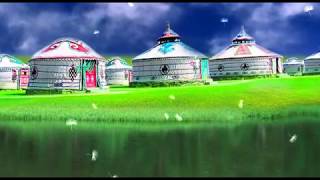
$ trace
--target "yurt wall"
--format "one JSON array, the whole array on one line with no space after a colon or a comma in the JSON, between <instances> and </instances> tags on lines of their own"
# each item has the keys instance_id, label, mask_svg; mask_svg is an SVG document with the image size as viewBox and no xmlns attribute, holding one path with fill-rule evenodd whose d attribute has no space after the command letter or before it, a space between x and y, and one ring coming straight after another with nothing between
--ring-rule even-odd
<instances>
[{"instance_id":1,"label":"yurt wall","mask_svg":"<svg viewBox=\"0 0 320 180\"><path fill-rule=\"evenodd\" d=\"M81 90L81 75L80 64L81 60L74 60L70 59L68 60L64 59L60 60L40 59L36 59L29 62L30 68L30 73L29 88L42 89L52 89L50 88L57 89L76 89Z\"/></svg>"},{"instance_id":2,"label":"yurt wall","mask_svg":"<svg viewBox=\"0 0 320 180\"><path fill-rule=\"evenodd\" d=\"M303 72L304 66L301 64L285 64L283 65L284 67L284 73L286 73L290 75L301 75Z\"/></svg>"},{"instance_id":3,"label":"yurt wall","mask_svg":"<svg viewBox=\"0 0 320 180\"><path fill-rule=\"evenodd\" d=\"M133 81L151 81L174 80L193 80L201 78L200 69L200 59L189 57L178 57L176 58L165 58L143 59L134 61L133 72L133 77L134 77Z\"/></svg>"},{"instance_id":4,"label":"yurt wall","mask_svg":"<svg viewBox=\"0 0 320 180\"><path fill-rule=\"evenodd\" d=\"M130 81L130 76L132 76L132 74L131 70L123 69L107 69L106 72L107 78L107 83L110 84L117 84L128 85Z\"/></svg>"},{"instance_id":5,"label":"yurt wall","mask_svg":"<svg viewBox=\"0 0 320 180\"><path fill-rule=\"evenodd\" d=\"M303 74L316 74L320 73L320 58L318 59L306 59L304 62L305 67L303 68L305 68Z\"/></svg>"},{"instance_id":6,"label":"yurt wall","mask_svg":"<svg viewBox=\"0 0 320 180\"><path fill-rule=\"evenodd\" d=\"M276 64L276 63L275 59L273 59L266 57L254 57L250 58L243 58L237 59L239 58L231 59L213 60L209 62L210 72L211 72L210 76L236 76L241 75L245 76L250 75L262 75L273 74L277 73ZM279 68L279 71L281 71L281 68Z\"/></svg>"},{"instance_id":7,"label":"yurt wall","mask_svg":"<svg viewBox=\"0 0 320 180\"><path fill-rule=\"evenodd\" d=\"M18 68L4 67L0 67L0 89L17 89L18 87L18 73L19 69Z\"/></svg>"},{"instance_id":8,"label":"yurt wall","mask_svg":"<svg viewBox=\"0 0 320 180\"><path fill-rule=\"evenodd\" d=\"M302 75L304 68L304 61L302 60L297 59L299 58L290 58L284 63L283 64L283 73L285 73L289 75Z\"/></svg>"}]
</instances>

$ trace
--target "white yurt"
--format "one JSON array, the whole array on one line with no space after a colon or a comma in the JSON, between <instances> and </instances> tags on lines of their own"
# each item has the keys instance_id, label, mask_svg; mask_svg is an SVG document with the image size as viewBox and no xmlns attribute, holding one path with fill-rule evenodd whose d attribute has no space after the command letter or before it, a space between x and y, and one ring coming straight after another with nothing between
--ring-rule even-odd
<instances>
[{"instance_id":1,"label":"white yurt","mask_svg":"<svg viewBox=\"0 0 320 180\"><path fill-rule=\"evenodd\" d=\"M254 38L247 34L243 25L240 32L233 40L231 44L220 52L215 55L211 58L209 60L210 76L213 78L227 77L234 76L246 76L269 75L273 74L282 73L282 64L281 60L282 56L276 53L270 51L262 47L255 42Z\"/></svg>"},{"instance_id":2,"label":"white yurt","mask_svg":"<svg viewBox=\"0 0 320 180\"><path fill-rule=\"evenodd\" d=\"M55 90L61 92L60 90L83 90L97 88L103 88L106 86L105 75L105 66L106 60L85 43L79 40L71 38L62 38L56 40L34 54L29 62L30 68L30 80L28 88L28 91L43 90Z\"/></svg>"},{"instance_id":3,"label":"white yurt","mask_svg":"<svg viewBox=\"0 0 320 180\"><path fill-rule=\"evenodd\" d=\"M28 84L29 76L29 66L23 63L23 62L16 58L7 54L0 54L0 89L23 89L27 88Z\"/></svg>"},{"instance_id":4,"label":"white yurt","mask_svg":"<svg viewBox=\"0 0 320 180\"><path fill-rule=\"evenodd\" d=\"M304 61L303 59L299 59L295 57L291 57L293 58L288 58L283 64L283 72L288 74L289 75L302 75L304 68Z\"/></svg>"},{"instance_id":5,"label":"white yurt","mask_svg":"<svg viewBox=\"0 0 320 180\"><path fill-rule=\"evenodd\" d=\"M133 66L133 82L168 81L182 81L199 80L207 74L208 74L208 66L201 66L202 64L207 65L207 63L202 63L201 61L207 61L207 57L201 53L188 46L182 42L180 36L171 29L169 23L166 29L162 36L158 40L156 45L150 49L135 57L132 62Z\"/></svg>"},{"instance_id":6,"label":"white yurt","mask_svg":"<svg viewBox=\"0 0 320 180\"><path fill-rule=\"evenodd\" d=\"M131 82L132 70L132 66L129 66L126 61L122 59L119 57L112 57L106 64L106 80L108 85L129 85L130 80Z\"/></svg>"},{"instance_id":7,"label":"white yurt","mask_svg":"<svg viewBox=\"0 0 320 180\"><path fill-rule=\"evenodd\" d=\"M320 52L318 52L316 53L311 55L305 58L304 63L304 70L303 74L319 74L320 72Z\"/></svg>"}]
</instances>

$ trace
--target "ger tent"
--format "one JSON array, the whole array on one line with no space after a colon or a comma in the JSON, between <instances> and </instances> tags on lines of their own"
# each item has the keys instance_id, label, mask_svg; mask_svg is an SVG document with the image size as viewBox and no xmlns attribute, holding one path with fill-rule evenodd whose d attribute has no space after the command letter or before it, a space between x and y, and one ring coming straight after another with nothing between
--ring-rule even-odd
<instances>
[{"instance_id":1,"label":"ger tent","mask_svg":"<svg viewBox=\"0 0 320 180\"><path fill-rule=\"evenodd\" d=\"M30 82L28 88L28 92L39 90L55 90L55 92L62 92L62 90L81 90L97 88L103 88L106 86L105 75L105 59L84 42L73 38L62 38L56 40L34 54L29 62L31 74Z\"/></svg>"}]
</instances>

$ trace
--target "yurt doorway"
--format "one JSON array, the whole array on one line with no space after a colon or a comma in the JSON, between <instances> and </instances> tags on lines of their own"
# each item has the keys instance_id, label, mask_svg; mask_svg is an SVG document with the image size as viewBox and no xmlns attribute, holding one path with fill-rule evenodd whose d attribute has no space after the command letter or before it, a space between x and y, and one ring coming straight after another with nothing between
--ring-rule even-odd
<instances>
[{"instance_id":1,"label":"yurt doorway","mask_svg":"<svg viewBox=\"0 0 320 180\"><path fill-rule=\"evenodd\" d=\"M276 73L280 73L279 66L279 58L276 58Z\"/></svg>"},{"instance_id":2,"label":"yurt doorway","mask_svg":"<svg viewBox=\"0 0 320 180\"><path fill-rule=\"evenodd\" d=\"M208 65L209 67L208 61L207 59L203 59L202 61L201 59L201 64L200 68L201 74L201 78L202 80L206 80L208 78L209 70Z\"/></svg>"},{"instance_id":3,"label":"yurt doorway","mask_svg":"<svg viewBox=\"0 0 320 180\"><path fill-rule=\"evenodd\" d=\"M97 87L96 68L96 61L85 61L87 67L86 70L86 87L89 88L93 88Z\"/></svg>"},{"instance_id":4,"label":"yurt doorway","mask_svg":"<svg viewBox=\"0 0 320 180\"><path fill-rule=\"evenodd\" d=\"M20 72L20 88L27 88L29 80L29 69L21 69Z\"/></svg>"}]
</instances>

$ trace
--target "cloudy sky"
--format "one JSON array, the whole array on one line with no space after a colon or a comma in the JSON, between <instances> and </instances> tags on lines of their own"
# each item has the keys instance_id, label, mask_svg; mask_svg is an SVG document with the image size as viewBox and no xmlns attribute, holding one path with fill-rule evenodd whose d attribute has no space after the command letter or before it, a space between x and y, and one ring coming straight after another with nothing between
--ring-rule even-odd
<instances>
[{"instance_id":1,"label":"cloudy sky","mask_svg":"<svg viewBox=\"0 0 320 180\"><path fill-rule=\"evenodd\" d=\"M186 44L210 56L223 49L240 30L241 25L244 25L248 33L253 36L258 44L283 55L292 56L306 56L320 50L320 3L314 3L8 3L10 4L0 3L0 52L18 55L31 55L54 40L61 37L73 37L84 41L101 54L107 55L137 55L153 46L164 30L166 22L170 22L172 29L178 33Z\"/></svg>"}]
</instances>

